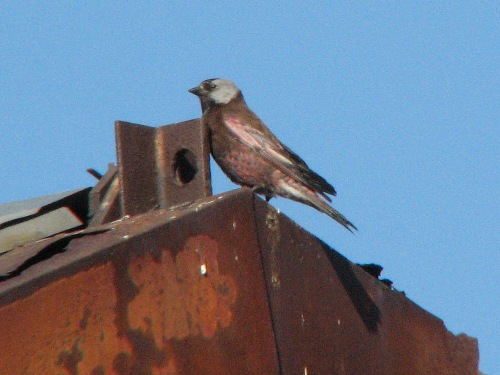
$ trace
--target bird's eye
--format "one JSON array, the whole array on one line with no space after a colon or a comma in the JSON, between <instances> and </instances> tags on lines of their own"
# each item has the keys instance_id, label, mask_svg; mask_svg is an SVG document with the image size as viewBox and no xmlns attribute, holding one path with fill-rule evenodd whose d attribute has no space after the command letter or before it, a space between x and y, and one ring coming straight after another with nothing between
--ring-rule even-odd
<instances>
[{"instance_id":1,"label":"bird's eye","mask_svg":"<svg viewBox=\"0 0 500 375\"><path fill-rule=\"evenodd\" d=\"M202 88L207 91L211 91L217 87L217 85L210 82L205 82L202 84Z\"/></svg>"}]
</instances>

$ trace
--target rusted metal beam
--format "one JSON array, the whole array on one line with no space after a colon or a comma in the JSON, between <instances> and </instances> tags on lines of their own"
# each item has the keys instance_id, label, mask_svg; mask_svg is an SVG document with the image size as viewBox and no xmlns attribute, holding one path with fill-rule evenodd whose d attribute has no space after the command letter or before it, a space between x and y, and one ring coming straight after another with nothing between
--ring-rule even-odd
<instances>
[{"instance_id":1,"label":"rusted metal beam","mask_svg":"<svg viewBox=\"0 0 500 375\"><path fill-rule=\"evenodd\" d=\"M235 192L202 199L181 208L158 210L103 226L108 232L73 239L71 248L29 268L19 275L0 284L0 350L6 360L0 361L0 373L47 374L427 374L473 374L478 369L477 341L464 335L455 336L447 331L442 321L422 309L399 292L391 289L302 229L244 188Z\"/></svg>"},{"instance_id":2,"label":"rusted metal beam","mask_svg":"<svg viewBox=\"0 0 500 375\"><path fill-rule=\"evenodd\" d=\"M468 375L477 373L478 361L477 340L463 335L455 336L448 331L441 320L419 307L400 292L389 287L341 255L260 200L256 199L256 220L273 320L282 374L399 374Z\"/></svg>"}]
</instances>

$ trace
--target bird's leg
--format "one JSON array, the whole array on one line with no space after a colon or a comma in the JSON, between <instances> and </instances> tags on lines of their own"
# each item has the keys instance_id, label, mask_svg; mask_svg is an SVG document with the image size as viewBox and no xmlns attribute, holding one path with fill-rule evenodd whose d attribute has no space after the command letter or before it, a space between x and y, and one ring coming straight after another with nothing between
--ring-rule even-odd
<instances>
[{"instance_id":1,"label":"bird's leg","mask_svg":"<svg viewBox=\"0 0 500 375\"><path fill-rule=\"evenodd\" d=\"M252 187L252 190L254 193L264 195L265 197L266 202L270 202L268 201L275 196L274 191L268 187L263 185L257 185Z\"/></svg>"},{"instance_id":2,"label":"bird's leg","mask_svg":"<svg viewBox=\"0 0 500 375\"><path fill-rule=\"evenodd\" d=\"M255 193L259 194L266 190L265 186L261 185L256 185L252 187L252 191Z\"/></svg>"}]
</instances>

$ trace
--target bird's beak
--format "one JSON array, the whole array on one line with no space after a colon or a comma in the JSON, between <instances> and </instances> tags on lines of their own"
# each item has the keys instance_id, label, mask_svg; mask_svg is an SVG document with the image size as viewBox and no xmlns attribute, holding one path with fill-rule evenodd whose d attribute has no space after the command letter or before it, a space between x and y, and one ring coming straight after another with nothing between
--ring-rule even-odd
<instances>
[{"instance_id":1,"label":"bird's beak","mask_svg":"<svg viewBox=\"0 0 500 375\"><path fill-rule=\"evenodd\" d=\"M188 90L191 93L197 96L200 96L202 94L203 90L198 86L197 86L195 87L194 87Z\"/></svg>"}]
</instances>

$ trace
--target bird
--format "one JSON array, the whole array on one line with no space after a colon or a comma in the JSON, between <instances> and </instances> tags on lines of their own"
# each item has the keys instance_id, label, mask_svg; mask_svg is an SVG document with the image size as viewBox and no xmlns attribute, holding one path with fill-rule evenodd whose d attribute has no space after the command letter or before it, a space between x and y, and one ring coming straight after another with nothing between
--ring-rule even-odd
<instances>
[{"instance_id":1,"label":"bird","mask_svg":"<svg viewBox=\"0 0 500 375\"><path fill-rule=\"evenodd\" d=\"M217 163L223 171L234 183L251 188L257 194L264 195L267 201L276 196L287 198L310 206L328 215L351 232L358 229L346 217L329 205L331 199L327 194L335 196L336 192L333 186L318 174L309 168L305 161L278 139L264 123L247 105L241 91L231 80L219 78L203 80L199 85L187 90L199 98L202 110L201 124L208 129L211 153Z\"/></svg>"}]
</instances>

